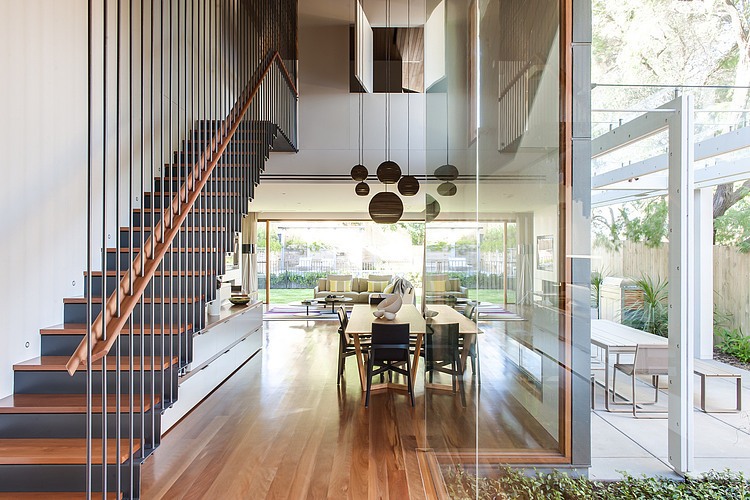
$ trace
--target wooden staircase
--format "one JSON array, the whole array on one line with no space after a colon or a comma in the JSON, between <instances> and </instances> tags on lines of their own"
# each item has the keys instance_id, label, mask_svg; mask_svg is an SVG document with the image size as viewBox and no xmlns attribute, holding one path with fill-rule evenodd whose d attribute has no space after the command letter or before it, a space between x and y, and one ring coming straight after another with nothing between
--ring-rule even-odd
<instances>
[{"instance_id":1,"label":"wooden staircase","mask_svg":"<svg viewBox=\"0 0 750 500\"><path fill-rule=\"evenodd\" d=\"M41 356L14 365L14 395L0 400L0 499L85 498L87 471L87 434L91 432L92 491L103 491L106 476L107 498L139 498L140 465L160 443L162 412L177 400L178 376L192 361L192 335L205 326L205 302L215 299L217 275L224 274L224 254L233 242L234 233L240 229L241 220L279 130L272 123L244 120L206 185L197 206L187 216L170 257L165 258L106 359L106 400L102 400L102 360L92 362L91 426L87 416L87 373L83 368L71 376L65 366L86 333L87 297L91 297L92 319L101 311L102 297L111 294L128 271L134 256L162 215L162 207L167 206L197 159L194 152L203 150L217 124L213 122L199 122L174 155L174 164L164 166L164 177L155 178L152 191L144 197L143 206L132 210L132 226L119 229L119 274L117 249L106 248L106 269L85 275L84 297L63 298L63 324L41 329ZM106 462L103 466L103 419L106 423Z\"/></svg>"}]
</instances>

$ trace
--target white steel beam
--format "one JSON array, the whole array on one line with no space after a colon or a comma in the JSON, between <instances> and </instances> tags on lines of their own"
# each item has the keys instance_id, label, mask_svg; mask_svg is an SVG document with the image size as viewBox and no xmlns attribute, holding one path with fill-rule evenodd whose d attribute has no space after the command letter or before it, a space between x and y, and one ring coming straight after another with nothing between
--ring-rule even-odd
<instances>
[{"instance_id":1,"label":"white steel beam","mask_svg":"<svg viewBox=\"0 0 750 500\"><path fill-rule=\"evenodd\" d=\"M695 289L695 357L701 359L713 359L713 218L713 190L709 188L700 189L696 188L695 193Z\"/></svg>"},{"instance_id":2,"label":"white steel beam","mask_svg":"<svg viewBox=\"0 0 750 500\"><path fill-rule=\"evenodd\" d=\"M669 461L677 473L684 475L694 469L693 369L693 359L695 335L694 313L695 299L695 246L693 148L693 96L683 95L670 103L676 112L669 119L669 307L668 315L669 349L668 454Z\"/></svg>"},{"instance_id":3,"label":"white steel beam","mask_svg":"<svg viewBox=\"0 0 750 500\"><path fill-rule=\"evenodd\" d=\"M623 124L592 140L592 158L604 155L626 146L632 143L667 129L668 125L668 119L672 115L674 110L669 107L672 101L654 110L639 116L630 121Z\"/></svg>"},{"instance_id":4,"label":"white steel beam","mask_svg":"<svg viewBox=\"0 0 750 500\"><path fill-rule=\"evenodd\" d=\"M668 168L668 154L661 154L656 156L609 171L592 177L592 189L599 189L612 184L638 178L661 171L666 171Z\"/></svg>"},{"instance_id":5,"label":"white steel beam","mask_svg":"<svg viewBox=\"0 0 750 500\"><path fill-rule=\"evenodd\" d=\"M614 204L618 204L667 194L667 190L657 191L643 191L621 190L604 190L600 191L595 191L592 193L591 200L592 208L598 208L608 206Z\"/></svg>"}]
</instances>

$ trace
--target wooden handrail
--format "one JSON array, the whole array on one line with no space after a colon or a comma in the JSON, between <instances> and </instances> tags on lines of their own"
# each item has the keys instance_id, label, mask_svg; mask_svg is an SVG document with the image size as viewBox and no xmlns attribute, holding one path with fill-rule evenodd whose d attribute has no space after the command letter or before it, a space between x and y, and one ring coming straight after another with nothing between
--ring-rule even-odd
<instances>
[{"instance_id":1,"label":"wooden handrail","mask_svg":"<svg viewBox=\"0 0 750 500\"><path fill-rule=\"evenodd\" d=\"M252 79L248 86L249 93L242 91L247 97L243 103L241 98L230 111L220 127L218 133L204 149L199 160L193 165L192 174L184 182L168 207L164 209L162 217L152 233L131 264L130 270L119 283L119 291L115 289L106 302L106 306L91 325L91 340L92 360L100 359L107 355L162 261L177 234L242 121L264 79L275 63L279 65L280 69L292 92L297 96L297 89L278 52L273 53L254 84ZM82 363L87 362L89 346L85 335L78 347L66 365L68 373L72 376ZM210 155L217 143L219 137L223 137L214 155L204 168L199 168ZM106 341L102 333L106 323ZM117 315L118 305L118 295L120 315ZM135 274L142 268L142 275ZM163 225L163 240L159 239L162 234Z\"/></svg>"}]
</instances>

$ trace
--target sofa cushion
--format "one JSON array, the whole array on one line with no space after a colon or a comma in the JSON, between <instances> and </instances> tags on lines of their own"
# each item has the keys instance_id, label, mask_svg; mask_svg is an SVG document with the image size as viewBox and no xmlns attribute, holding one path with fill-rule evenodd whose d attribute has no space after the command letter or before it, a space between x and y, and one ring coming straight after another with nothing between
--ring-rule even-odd
<instances>
[{"instance_id":1,"label":"sofa cushion","mask_svg":"<svg viewBox=\"0 0 750 500\"><path fill-rule=\"evenodd\" d=\"M372 274L368 276L368 281L383 281L390 282L392 277L392 275L376 275Z\"/></svg>"},{"instance_id":2,"label":"sofa cushion","mask_svg":"<svg viewBox=\"0 0 750 500\"><path fill-rule=\"evenodd\" d=\"M319 278L317 281L318 290L320 291L324 291L328 290L328 280L325 278Z\"/></svg>"},{"instance_id":3,"label":"sofa cushion","mask_svg":"<svg viewBox=\"0 0 750 500\"><path fill-rule=\"evenodd\" d=\"M446 291L455 292L456 292L460 291L460 279L456 278L451 278L447 280Z\"/></svg>"},{"instance_id":4,"label":"sofa cushion","mask_svg":"<svg viewBox=\"0 0 750 500\"><path fill-rule=\"evenodd\" d=\"M329 280L329 291L334 292L352 292L352 280Z\"/></svg>"},{"instance_id":5,"label":"sofa cushion","mask_svg":"<svg viewBox=\"0 0 750 500\"><path fill-rule=\"evenodd\" d=\"M427 280L424 285L425 292L446 292L446 281Z\"/></svg>"},{"instance_id":6,"label":"sofa cushion","mask_svg":"<svg viewBox=\"0 0 750 500\"><path fill-rule=\"evenodd\" d=\"M367 280L363 278L354 278L353 280L352 291L359 292L367 292Z\"/></svg>"},{"instance_id":7,"label":"sofa cushion","mask_svg":"<svg viewBox=\"0 0 750 500\"><path fill-rule=\"evenodd\" d=\"M384 288L383 293L389 293L389 294L394 292L395 285L394 283L390 283Z\"/></svg>"},{"instance_id":8,"label":"sofa cushion","mask_svg":"<svg viewBox=\"0 0 750 500\"><path fill-rule=\"evenodd\" d=\"M388 281L380 281L368 280L368 284L367 291L371 293L379 292L383 292L388 285Z\"/></svg>"}]
</instances>

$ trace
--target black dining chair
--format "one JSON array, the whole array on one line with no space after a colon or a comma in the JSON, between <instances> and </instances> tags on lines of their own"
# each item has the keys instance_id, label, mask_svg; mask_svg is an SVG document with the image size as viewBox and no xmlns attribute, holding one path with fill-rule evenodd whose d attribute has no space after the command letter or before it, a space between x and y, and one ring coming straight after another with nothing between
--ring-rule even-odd
<instances>
[{"instance_id":1,"label":"black dining chair","mask_svg":"<svg viewBox=\"0 0 750 500\"><path fill-rule=\"evenodd\" d=\"M466 407L466 401L463 378L463 367L461 361L461 356L459 340L459 324L454 322L449 324L438 324L428 325L431 331L425 337L425 375L429 374L429 381L433 382L433 376L435 372L445 373L451 376L452 387L455 394L457 387L460 394L462 406Z\"/></svg>"},{"instance_id":2,"label":"black dining chair","mask_svg":"<svg viewBox=\"0 0 750 500\"><path fill-rule=\"evenodd\" d=\"M461 349L468 343L468 356L471 362L472 376L476 376L478 385L481 386L481 372L478 339L478 335L474 334L470 334L465 337L460 339ZM463 313L464 316L476 323L478 320L478 304L470 302L465 305Z\"/></svg>"},{"instance_id":3,"label":"black dining chair","mask_svg":"<svg viewBox=\"0 0 750 500\"><path fill-rule=\"evenodd\" d=\"M372 381L373 376L387 372L394 372L406 376L411 405L415 405L411 372L410 347L410 337L409 324L372 323L372 335L370 340L367 376L367 383L365 407L369 406Z\"/></svg>"},{"instance_id":4,"label":"black dining chair","mask_svg":"<svg viewBox=\"0 0 750 500\"><path fill-rule=\"evenodd\" d=\"M345 332L348 325L348 317L345 308L342 306L337 310L340 326L338 330L339 338L338 360L337 375L337 385L340 385L341 379L344 372L346 358L347 358L356 354L355 346L352 338Z\"/></svg>"}]
</instances>

